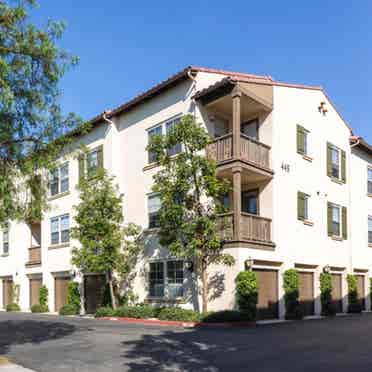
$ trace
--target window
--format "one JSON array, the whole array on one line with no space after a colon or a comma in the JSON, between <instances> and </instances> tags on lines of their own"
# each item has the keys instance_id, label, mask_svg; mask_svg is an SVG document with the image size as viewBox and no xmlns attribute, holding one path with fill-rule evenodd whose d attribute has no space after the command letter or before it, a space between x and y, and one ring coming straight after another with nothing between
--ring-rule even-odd
<instances>
[{"instance_id":1,"label":"window","mask_svg":"<svg viewBox=\"0 0 372 372\"><path fill-rule=\"evenodd\" d=\"M368 194L372 194L372 167L368 167L368 171L367 169L368 175L367 190Z\"/></svg>"},{"instance_id":2,"label":"window","mask_svg":"<svg viewBox=\"0 0 372 372\"><path fill-rule=\"evenodd\" d=\"M328 203L328 235L330 236L342 238L347 239L347 207L342 207L336 204Z\"/></svg>"},{"instance_id":3,"label":"window","mask_svg":"<svg viewBox=\"0 0 372 372\"><path fill-rule=\"evenodd\" d=\"M98 167L98 151L96 150L93 151L87 154L86 161L87 173L88 177L91 177L95 175L97 171Z\"/></svg>"},{"instance_id":4,"label":"window","mask_svg":"<svg viewBox=\"0 0 372 372\"><path fill-rule=\"evenodd\" d=\"M160 135L162 135L162 126L160 125L156 127L155 127L148 131L148 140L150 144L150 142L152 137ZM156 162L157 160L156 154L153 152L149 151L148 154L148 162L151 163Z\"/></svg>"},{"instance_id":5,"label":"window","mask_svg":"<svg viewBox=\"0 0 372 372\"><path fill-rule=\"evenodd\" d=\"M183 285L184 279L184 266L183 261L179 260L170 260L168 261L158 261L150 263L149 286L149 293L150 297L165 297L171 299L175 299L184 296L184 289Z\"/></svg>"},{"instance_id":6,"label":"window","mask_svg":"<svg viewBox=\"0 0 372 372\"><path fill-rule=\"evenodd\" d=\"M338 180L343 181L341 182L346 183L346 153L342 150L335 146L327 142L327 175L332 178Z\"/></svg>"},{"instance_id":7,"label":"window","mask_svg":"<svg viewBox=\"0 0 372 372\"><path fill-rule=\"evenodd\" d=\"M60 216L51 219L51 244L54 245L64 243L68 243L70 239L70 227L69 216L68 214Z\"/></svg>"},{"instance_id":8,"label":"window","mask_svg":"<svg viewBox=\"0 0 372 372\"><path fill-rule=\"evenodd\" d=\"M90 178L94 177L99 169L103 168L103 147L102 145L85 154L81 154L79 157L79 180L86 176Z\"/></svg>"},{"instance_id":9,"label":"window","mask_svg":"<svg viewBox=\"0 0 372 372\"><path fill-rule=\"evenodd\" d=\"M258 214L258 190L253 190L249 191L243 191L242 194L242 212L243 212L256 215Z\"/></svg>"},{"instance_id":10,"label":"window","mask_svg":"<svg viewBox=\"0 0 372 372\"><path fill-rule=\"evenodd\" d=\"M299 125L297 125L297 152L300 154L305 155L309 155L309 150L308 141L309 131Z\"/></svg>"},{"instance_id":11,"label":"window","mask_svg":"<svg viewBox=\"0 0 372 372\"><path fill-rule=\"evenodd\" d=\"M297 201L298 215L298 219L308 221L309 219L309 200L310 196L302 192L298 192Z\"/></svg>"},{"instance_id":12,"label":"window","mask_svg":"<svg viewBox=\"0 0 372 372\"><path fill-rule=\"evenodd\" d=\"M372 244L372 217L370 217L372 216L368 217L368 243L371 244Z\"/></svg>"},{"instance_id":13,"label":"window","mask_svg":"<svg viewBox=\"0 0 372 372\"><path fill-rule=\"evenodd\" d=\"M241 126L241 133L247 136L256 140L258 140L258 128L259 126L258 119L254 119L247 122L242 123Z\"/></svg>"},{"instance_id":14,"label":"window","mask_svg":"<svg viewBox=\"0 0 372 372\"><path fill-rule=\"evenodd\" d=\"M177 118L166 122L166 134L167 134L180 122L180 118ZM182 151L182 147L181 143L177 143L177 144L172 147L172 148L168 150L168 155L170 156L175 155L181 152Z\"/></svg>"},{"instance_id":15,"label":"window","mask_svg":"<svg viewBox=\"0 0 372 372\"><path fill-rule=\"evenodd\" d=\"M56 168L51 171L50 170L49 183L49 188L50 196L54 196L68 191L69 189L69 167L68 163L66 163L60 167Z\"/></svg>"},{"instance_id":16,"label":"window","mask_svg":"<svg viewBox=\"0 0 372 372\"><path fill-rule=\"evenodd\" d=\"M3 254L6 255L9 253L9 225L6 223L3 228Z\"/></svg>"},{"instance_id":17,"label":"window","mask_svg":"<svg viewBox=\"0 0 372 372\"><path fill-rule=\"evenodd\" d=\"M154 228L159 227L159 210L161 206L161 202L159 194L153 194L148 196L148 208L149 224L149 228Z\"/></svg>"}]
</instances>

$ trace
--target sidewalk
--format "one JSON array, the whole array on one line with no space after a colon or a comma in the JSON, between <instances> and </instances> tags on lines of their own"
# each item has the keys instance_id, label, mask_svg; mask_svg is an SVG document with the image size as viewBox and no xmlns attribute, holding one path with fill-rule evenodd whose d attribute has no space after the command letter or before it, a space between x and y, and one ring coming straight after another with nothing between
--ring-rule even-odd
<instances>
[{"instance_id":1,"label":"sidewalk","mask_svg":"<svg viewBox=\"0 0 372 372\"><path fill-rule=\"evenodd\" d=\"M0 356L0 372L35 372L35 371L28 369L22 367L18 365L12 363L5 357Z\"/></svg>"}]
</instances>

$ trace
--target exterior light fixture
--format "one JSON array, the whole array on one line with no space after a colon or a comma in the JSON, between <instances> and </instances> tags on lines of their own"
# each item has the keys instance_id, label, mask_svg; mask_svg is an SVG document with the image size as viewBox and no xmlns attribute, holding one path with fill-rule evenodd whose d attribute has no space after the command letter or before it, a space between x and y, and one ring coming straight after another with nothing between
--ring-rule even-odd
<instances>
[{"instance_id":1,"label":"exterior light fixture","mask_svg":"<svg viewBox=\"0 0 372 372\"><path fill-rule=\"evenodd\" d=\"M323 272L326 273L330 273L331 269L331 268L328 264L323 268Z\"/></svg>"},{"instance_id":2,"label":"exterior light fixture","mask_svg":"<svg viewBox=\"0 0 372 372\"><path fill-rule=\"evenodd\" d=\"M193 261L189 260L184 262L186 263L184 264L186 269L191 272L193 272L194 266L194 265Z\"/></svg>"},{"instance_id":3,"label":"exterior light fixture","mask_svg":"<svg viewBox=\"0 0 372 372\"><path fill-rule=\"evenodd\" d=\"M253 266L254 262L253 258L250 256L245 262L245 266L246 270L252 271Z\"/></svg>"}]
</instances>

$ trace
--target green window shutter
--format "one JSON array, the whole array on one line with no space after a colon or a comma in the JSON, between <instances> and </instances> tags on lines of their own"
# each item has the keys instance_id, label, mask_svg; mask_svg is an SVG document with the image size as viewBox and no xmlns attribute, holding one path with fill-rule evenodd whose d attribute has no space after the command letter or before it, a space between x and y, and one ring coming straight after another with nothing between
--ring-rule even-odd
<instances>
[{"instance_id":1,"label":"green window shutter","mask_svg":"<svg viewBox=\"0 0 372 372\"><path fill-rule=\"evenodd\" d=\"M332 236L333 234L333 229L332 222L333 218L332 211L332 207L331 203L328 202L327 205L327 222L328 236Z\"/></svg>"},{"instance_id":2,"label":"green window shutter","mask_svg":"<svg viewBox=\"0 0 372 372\"><path fill-rule=\"evenodd\" d=\"M301 154L304 154L305 152L305 129L299 125L297 125L297 152Z\"/></svg>"},{"instance_id":3,"label":"green window shutter","mask_svg":"<svg viewBox=\"0 0 372 372\"><path fill-rule=\"evenodd\" d=\"M97 152L98 165L98 169L103 169L104 165L103 160L103 145L102 145L98 147Z\"/></svg>"},{"instance_id":4,"label":"green window shutter","mask_svg":"<svg viewBox=\"0 0 372 372\"><path fill-rule=\"evenodd\" d=\"M80 182L84 179L85 175L85 156L84 154L80 154L78 158L79 170L79 182Z\"/></svg>"},{"instance_id":5,"label":"green window shutter","mask_svg":"<svg viewBox=\"0 0 372 372\"><path fill-rule=\"evenodd\" d=\"M328 141L327 143L327 174L330 178L332 175L332 146Z\"/></svg>"},{"instance_id":6,"label":"green window shutter","mask_svg":"<svg viewBox=\"0 0 372 372\"><path fill-rule=\"evenodd\" d=\"M342 207L342 235L343 239L347 240L347 209L346 207Z\"/></svg>"},{"instance_id":7,"label":"green window shutter","mask_svg":"<svg viewBox=\"0 0 372 372\"><path fill-rule=\"evenodd\" d=\"M301 192L298 192L297 195L297 216L299 220L304 220L305 218L305 194Z\"/></svg>"},{"instance_id":8,"label":"green window shutter","mask_svg":"<svg viewBox=\"0 0 372 372\"><path fill-rule=\"evenodd\" d=\"M343 182L346 183L346 152L343 150L341 150L341 177Z\"/></svg>"}]
</instances>

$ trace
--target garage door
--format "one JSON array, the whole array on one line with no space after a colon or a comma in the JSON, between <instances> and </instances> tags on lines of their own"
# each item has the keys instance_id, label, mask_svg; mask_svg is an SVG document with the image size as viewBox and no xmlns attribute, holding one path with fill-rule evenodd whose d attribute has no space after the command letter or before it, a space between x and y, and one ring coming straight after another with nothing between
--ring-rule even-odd
<instances>
[{"instance_id":1,"label":"garage door","mask_svg":"<svg viewBox=\"0 0 372 372\"><path fill-rule=\"evenodd\" d=\"M299 299L301 307L305 316L314 315L314 278L313 273L307 272L299 272Z\"/></svg>"},{"instance_id":2,"label":"garage door","mask_svg":"<svg viewBox=\"0 0 372 372\"><path fill-rule=\"evenodd\" d=\"M363 310L365 310L365 277L362 275L357 275L357 284L358 298Z\"/></svg>"},{"instance_id":3,"label":"garage door","mask_svg":"<svg viewBox=\"0 0 372 372\"><path fill-rule=\"evenodd\" d=\"M59 311L67 302L67 293L68 285L71 279L71 278L67 276L65 277L56 277L55 280L55 311Z\"/></svg>"},{"instance_id":4,"label":"garage door","mask_svg":"<svg viewBox=\"0 0 372 372\"><path fill-rule=\"evenodd\" d=\"M106 284L106 279L104 275L88 275L84 277L84 285L85 307L85 311L90 314L94 313L98 308L102 306L104 295L105 288Z\"/></svg>"},{"instance_id":5,"label":"garage door","mask_svg":"<svg viewBox=\"0 0 372 372\"><path fill-rule=\"evenodd\" d=\"M278 317L278 274L276 270L255 269L254 271L257 276L258 285L259 289L258 294L257 315L257 319L272 319Z\"/></svg>"},{"instance_id":6,"label":"garage door","mask_svg":"<svg viewBox=\"0 0 372 372\"><path fill-rule=\"evenodd\" d=\"M42 285L42 279L40 278L30 278L29 282L30 286L30 307L36 304L39 304L39 292L40 288Z\"/></svg>"},{"instance_id":7,"label":"garage door","mask_svg":"<svg viewBox=\"0 0 372 372\"><path fill-rule=\"evenodd\" d=\"M3 284L3 308L7 308L5 307L12 302L12 294L13 280L10 278L3 278L2 282Z\"/></svg>"},{"instance_id":8,"label":"garage door","mask_svg":"<svg viewBox=\"0 0 372 372\"><path fill-rule=\"evenodd\" d=\"M332 301L336 309L337 314L342 312L342 278L341 274L331 274L332 280Z\"/></svg>"}]
</instances>

